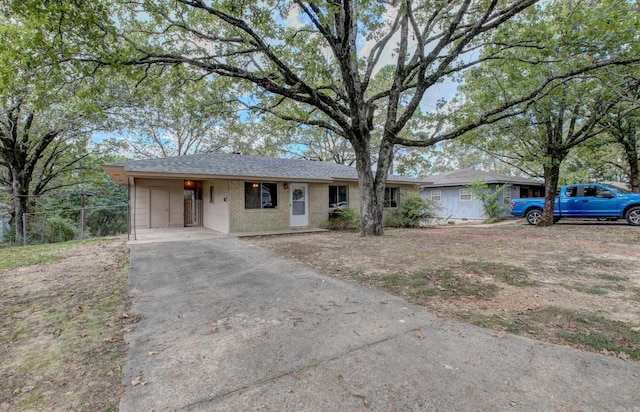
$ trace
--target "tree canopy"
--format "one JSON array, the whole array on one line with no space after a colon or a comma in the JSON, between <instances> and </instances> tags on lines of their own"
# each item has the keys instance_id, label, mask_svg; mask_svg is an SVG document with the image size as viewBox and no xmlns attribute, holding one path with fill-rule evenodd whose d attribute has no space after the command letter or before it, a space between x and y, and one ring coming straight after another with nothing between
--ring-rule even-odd
<instances>
[{"instance_id":1,"label":"tree canopy","mask_svg":"<svg viewBox=\"0 0 640 412\"><path fill-rule=\"evenodd\" d=\"M115 57L98 54L85 60L103 63L110 58L112 63L133 65L141 67L186 65L203 77L220 76L235 79L238 99L251 108L302 126L319 127L348 141L354 150L360 178L362 233L366 235L383 234L382 221L384 187L397 145L422 147L456 137L483 124L495 121L515 104L531 96L519 96L514 102L503 102L484 111L466 124L456 127L441 121L425 131L411 130L412 121L424 98L436 85L485 59L495 58L514 44L498 45L489 56L478 53L488 39L486 35L534 4L535 0L494 1L490 2L469 0L383 3L346 0L335 2L269 1L257 2L181 0L138 3L117 2L119 30L113 41L122 46ZM384 66L389 66L385 81L374 82L374 78ZM373 154L371 141L376 133L379 137Z\"/></svg>"}]
</instances>

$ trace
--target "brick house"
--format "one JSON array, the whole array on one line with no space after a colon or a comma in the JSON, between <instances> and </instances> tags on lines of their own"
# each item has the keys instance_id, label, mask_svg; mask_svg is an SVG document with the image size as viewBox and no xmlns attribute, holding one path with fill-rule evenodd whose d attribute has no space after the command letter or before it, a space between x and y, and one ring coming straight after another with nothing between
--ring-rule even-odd
<instances>
[{"instance_id":1,"label":"brick house","mask_svg":"<svg viewBox=\"0 0 640 412\"><path fill-rule=\"evenodd\" d=\"M258 157L235 154L211 153L143 160L129 161L103 165L103 168L113 181L129 188L129 211L130 227L138 229L200 226L227 234L285 230L293 228L320 228L326 226L331 211L336 207L350 207L358 210L360 199L356 168L332 163L305 160ZM389 175L385 192L385 206L392 208L400 205L402 192L417 189L421 181L405 177Z\"/></svg>"}]
</instances>

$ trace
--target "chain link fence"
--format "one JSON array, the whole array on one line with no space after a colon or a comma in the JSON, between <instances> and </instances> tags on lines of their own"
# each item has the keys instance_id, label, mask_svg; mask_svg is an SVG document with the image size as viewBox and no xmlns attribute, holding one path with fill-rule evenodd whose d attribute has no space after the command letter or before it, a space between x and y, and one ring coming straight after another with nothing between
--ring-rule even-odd
<instances>
[{"instance_id":1,"label":"chain link fence","mask_svg":"<svg viewBox=\"0 0 640 412\"><path fill-rule=\"evenodd\" d=\"M38 213L24 214L22 232L16 238L24 245L62 242L66 241L124 234L128 232L127 211L127 205L87 207L82 208L65 210L65 214Z\"/></svg>"}]
</instances>

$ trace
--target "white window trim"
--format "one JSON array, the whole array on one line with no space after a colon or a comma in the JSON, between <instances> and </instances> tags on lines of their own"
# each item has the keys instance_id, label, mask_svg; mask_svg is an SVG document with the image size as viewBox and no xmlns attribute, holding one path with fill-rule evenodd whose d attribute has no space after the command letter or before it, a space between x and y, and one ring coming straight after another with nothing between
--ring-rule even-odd
<instances>
[{"instance_id":1,"label":"white window trim","mask_svg":"<svg viewBox=\"0 0 640 412\"><path fill-rule=\"evenodd\" d=\"M441 202L442 196L442 190L431 190L430 194L431 196L431 201L436 202Z\"/></svg>"},{"instance_id":2,"label":"white window trim","mask_svg":"<svg viewBox=\"0 0 640 412\"><path fill-rule=\"evenodd\" d=\"M504 187L503 190L502 197L503 195L503 204L510 204L511 202L511 188L509 187Z\"/></svg>"},{"instance_id":3,"label":"white window trim","mask_svg":"<svg viewBox=\"0 0 640 412\"><path fill-rule=\"evenodd\" d=\"M462 201L471 201L473 198L471 191L469 188L460 188L459 191L459 200Z\"/></svg>"}]
</instances>

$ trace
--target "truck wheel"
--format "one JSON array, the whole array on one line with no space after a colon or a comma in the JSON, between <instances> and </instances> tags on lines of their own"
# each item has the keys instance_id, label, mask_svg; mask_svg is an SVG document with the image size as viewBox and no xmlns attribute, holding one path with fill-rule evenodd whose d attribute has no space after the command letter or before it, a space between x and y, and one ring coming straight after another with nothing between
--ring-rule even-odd
<instances>
[{"instance_id":1,"label":"truck wheel","mask_svg":"<svg viewBox=\"0 0 640 412\"><path fill-rule=\"evenodd\" d=\"M633 226L640 226L640 207L636 206L629 209L626 214L626 219L629 224Z\"/></svg>"},{"instance_id":2,"label":"truck wheel","mask_svg":"<svg viewBox=\"0 0 640 412\"><path fill-rule=\"evenodd\" d=\"M527 222L531 225L537 225L541 220L543 211L539 209L532 209L526 213L526 218Z\"/></svg>"}]
</instances>

